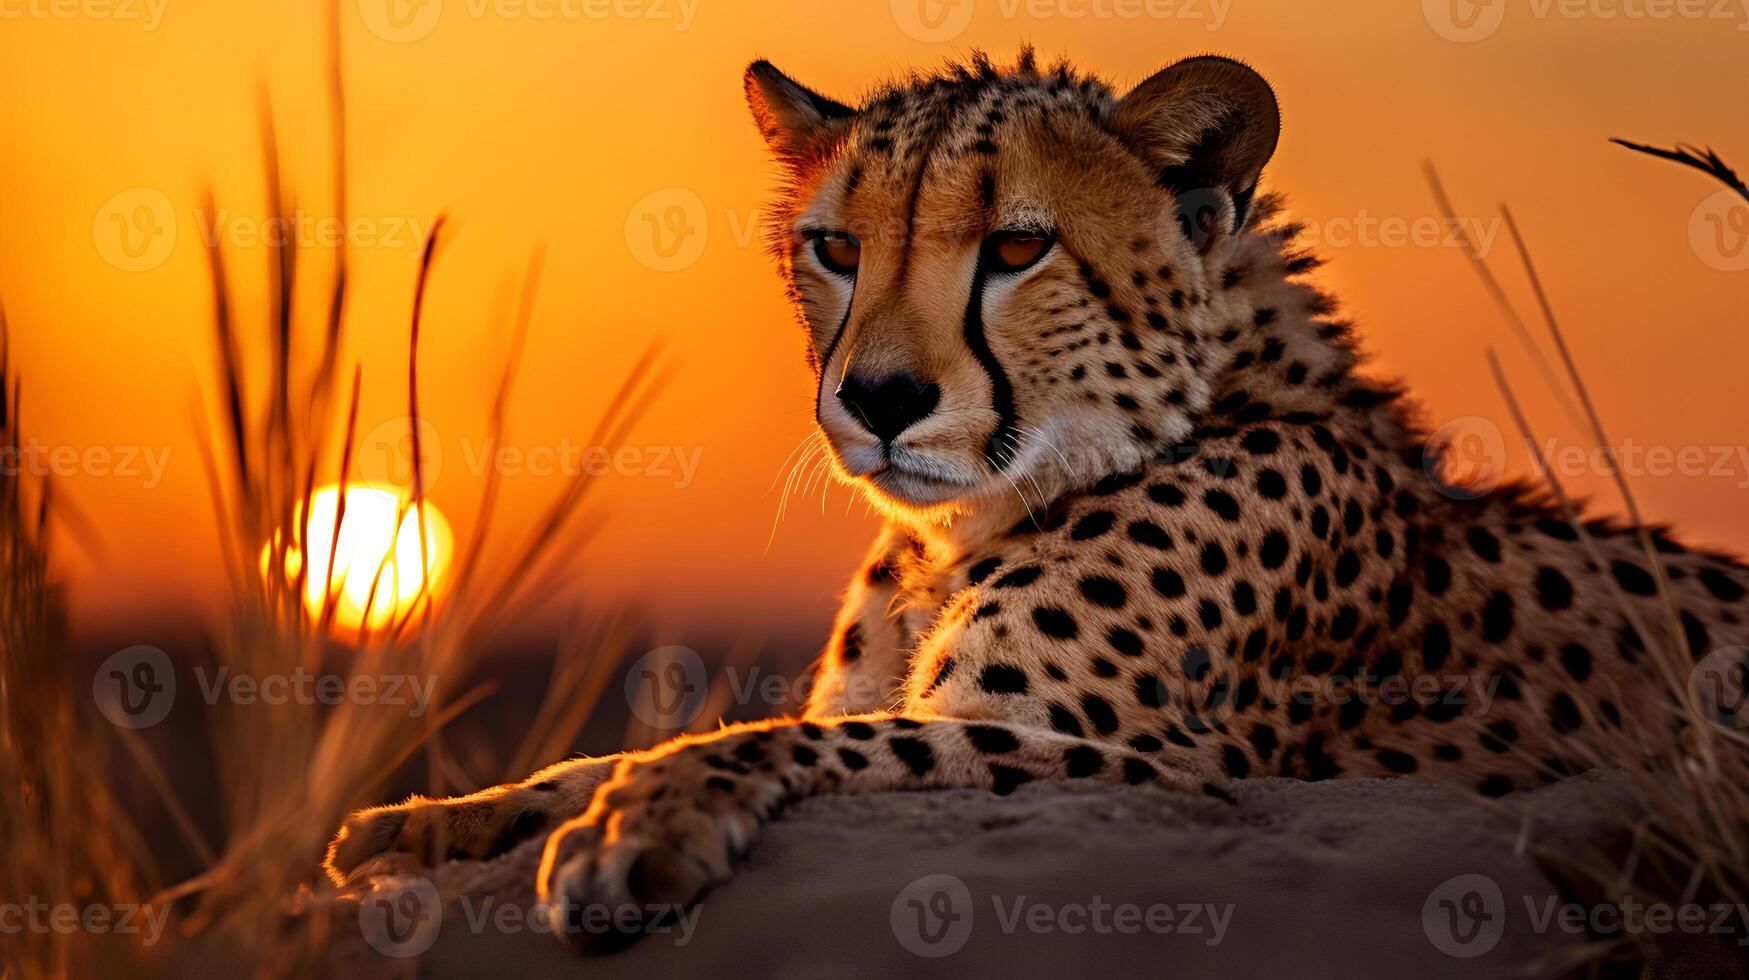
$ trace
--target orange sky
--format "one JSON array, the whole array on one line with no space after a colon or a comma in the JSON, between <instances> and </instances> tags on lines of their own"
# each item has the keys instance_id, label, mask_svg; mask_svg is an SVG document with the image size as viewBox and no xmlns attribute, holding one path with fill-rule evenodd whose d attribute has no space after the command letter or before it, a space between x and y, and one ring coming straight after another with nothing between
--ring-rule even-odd
<instances>
[{"instance_id":1,"label":"orange sky","mask_svg":"<svg viewBox=\"0 0 1749 980\"><path fill-rule=\"evenodd\" d=\"M1740 5L1534 0L1308 3L1297 0L871 0L855 3L683 0L342 0L351 113L355 278L348 359L365 365L360 432L392 435L405 410L406 317L420 233L440 211L454 221L433 282L423 361L428 420L444 454L432 497L465 528L478 495L486 405L507 343L494 317L534 240L547 242L548 272L514 405L505 499L516 526L556 491L558 479L527 472L578 451L610 385L652 338L665 338L680 361L674 387L632 439L646 472L611 480L615 521L577 563L582 596L637 596L672 622L818 622L872 530L863 507L837 486L792 511L767 547L778 497L768 491L809 422L810 387L796 330L755 231L770 172L741 100L740 71L756 55L829 94L851 99L877 78L984 47L1007 59L1023 40L1129 85L1184 54L1213 50L1245 57L1275 82L1284 112L1283 139L1268 178L1325 244L1324 282L1339 292L1383 372L1406 377L1435 425L1462 418L1467 431L1510 430L1482 354L1495 344L1545 432L1577 443L1456 249L1426 238L1434 213L1419 162L1433 158L1510 291L1525 296L1493 203L1513 204L1617 442L1663 449L1635 482L1648 513L1681 523L1690 539L1736 548L1749 536L1749 456L1743 375L1749 344L1749 214L1718 199L1707 178L1606 145L1605 136L1707 143L1749 168L1742 102L1749 18ZM302 191L310 239L329 204L320 4L309 0L0 0L0 134L0 285L25 383L25 426L73 472L60 483L103 536L99 554L62 553L82 629L208 604L221 586L191 407L213 378L198 188L213 180L245 308L260 310L262 250L247 247L262 206L254 106L258 78L272 88L291 183ZM1600 477L1568 474L1569 483L1603 496Z\"/></svg>"}]
</instances>

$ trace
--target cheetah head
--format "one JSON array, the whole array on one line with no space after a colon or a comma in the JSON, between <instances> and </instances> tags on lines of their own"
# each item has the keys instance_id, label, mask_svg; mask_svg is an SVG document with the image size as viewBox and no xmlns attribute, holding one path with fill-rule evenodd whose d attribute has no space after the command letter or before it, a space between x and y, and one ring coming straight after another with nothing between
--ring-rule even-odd
<instances>
[{"instance_id":1,"label":"cheetah head","mask_svg":"<svg viewBox=\"0 0 1749 980\"><path fill-rule=\"evenodd\" d=\"M816 378L815 413L839 472L891 516L948 521L995 501L1057 492L1130 469L1186 435L1208 401L1218 371L1208 287L1212 257L1242 232L1260 174L1276 145L1280 115L1270 86L1252 69L1223 57L1194 57L1164 68L1123 96L1062 66L1041 70L1027 51L1013 68L998 69L985 60L888 87L854 108L819 95L760 60L744 76L751 110L786 179L768 234L802 321Z\"/></svg>"}]
</instances>

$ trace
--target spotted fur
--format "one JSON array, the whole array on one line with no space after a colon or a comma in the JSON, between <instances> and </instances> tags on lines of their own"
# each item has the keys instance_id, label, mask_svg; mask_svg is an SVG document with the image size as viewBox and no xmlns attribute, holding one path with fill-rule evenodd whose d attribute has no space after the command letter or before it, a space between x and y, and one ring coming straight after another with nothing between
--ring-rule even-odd
<instances>
[{"instance_id":1,"label":"spotted fur","mask_svg":"<svg viewBox=\"0 0 1749 980\"><path fill-rule=\"evenodd\" d=\"M1686 549L1657 533L1657 568L1628 529L1595 520L1578 528L1522 488L1476 495L1446 487L1397 390L1361 376L1349 327L1304 276L1315 264L1256 180L1275 143L1275 100L1257 74L1227 59L1197 58L1167 68L1120 99L1098 80L1024 57L1010 70L983 61L884 87L854 110L806 90L762 62L748 70L748 99L787 177L771 245L797 306L818 384L814 409L838 467L889 519L850 587L803 718L739 725L615 759L561 764L523 784L440 804L422 800L354 815L335 842L328 866L337 877L384 853L483 856L552 823L539 887L555 903L692 902L783 804L814 793L957 787L1009 792L1034 779L1150 783L1225 799L1228 781L1250 777L1417 776L1497 796L1584 766L1579 740L1628 752L1668 714L1647 674L1647 633L1662 643L1665 612L1654 583L1661 567L1677 603L1680 638L1694 655L1749 641L1749 570L1725 557ZM938 389L925 414L894 436L877 436L839 397L846 379L903 376ZM1049 249L1025 270L1003 271L990 261L991 236L1013 231L1049 236ZM813 251L821 233L853 234L861 253L853 274L832 271Z\"/></svg>"}]
</instances>

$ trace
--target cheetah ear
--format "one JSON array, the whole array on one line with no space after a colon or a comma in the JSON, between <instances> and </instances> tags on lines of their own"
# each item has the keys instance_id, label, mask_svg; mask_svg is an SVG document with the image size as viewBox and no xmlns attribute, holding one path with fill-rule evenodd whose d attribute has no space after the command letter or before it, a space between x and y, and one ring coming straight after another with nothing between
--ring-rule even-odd
<instances>
[{"instance_id":1,"label":"cheetah ear","mask_svg":"<svg viewBox=\"0 0 1749 980\"><path fill-rule=\"evenodd\" d=\"M1158 181L1177 197L1180 219L1193 243L1206 253L1218 236L1235 234L1243 227L1261 172L1276 148L1280 129L1279 109L1271 86L1254 70L1235 60L1212 55L1184 59L1154 74L1121 99L1111 118L1116 133L1158 168Z\"/></svg>"},{"instance_id":2,"label":"cheetah ear","mask_svg":"<svg viewBox=\"0 0 1749 980\"><path fill-rule=\"evenodd\" d=\"M816 93L790 79L765 60L759 60L749 65L744 77L745 93L755 121L772 151L784 162L802 170L825 154L836 138L846 132L856 110Z\"/></svg>"}]
</instances>

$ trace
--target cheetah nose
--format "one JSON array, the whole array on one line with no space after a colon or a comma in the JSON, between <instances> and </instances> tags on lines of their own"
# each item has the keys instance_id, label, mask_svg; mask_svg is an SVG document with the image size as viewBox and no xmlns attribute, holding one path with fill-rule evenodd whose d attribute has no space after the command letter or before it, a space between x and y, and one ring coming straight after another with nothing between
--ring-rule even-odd
<instances>
[{"instance_id":1,"label":"cheetah nose","mask_svg":"<svg viewBox=\"0 0 1749 980\"><path fill-rule=\"evenodd\" d=\"M901 372L878 379L871 379L853 373L844 378L836 394L841 403L864 427L884 443L890 443L909 427L927 417L939 402L939 387L932 383L924 383L909 373Z\"/></svg>"}]
</instances>

